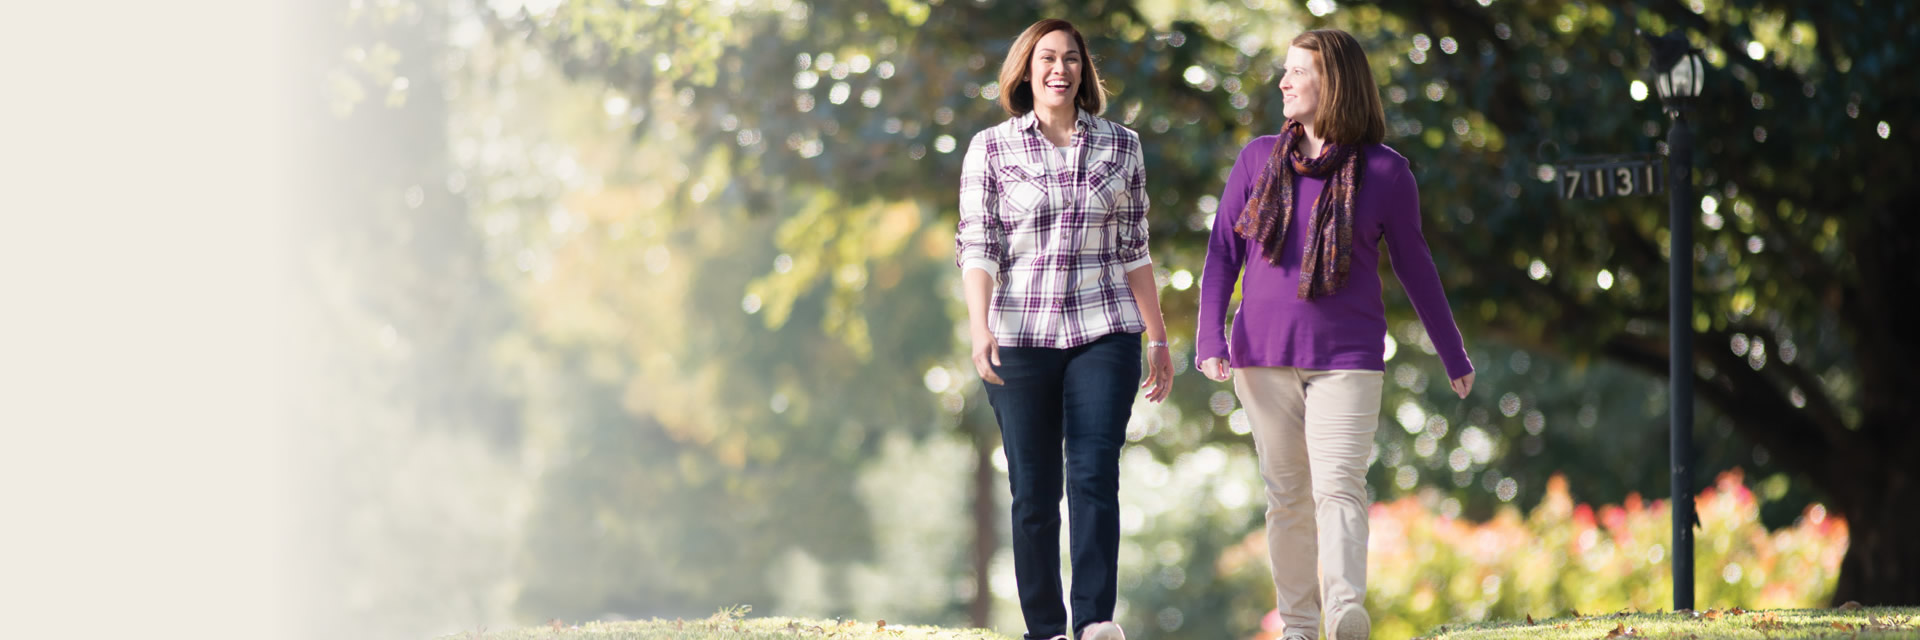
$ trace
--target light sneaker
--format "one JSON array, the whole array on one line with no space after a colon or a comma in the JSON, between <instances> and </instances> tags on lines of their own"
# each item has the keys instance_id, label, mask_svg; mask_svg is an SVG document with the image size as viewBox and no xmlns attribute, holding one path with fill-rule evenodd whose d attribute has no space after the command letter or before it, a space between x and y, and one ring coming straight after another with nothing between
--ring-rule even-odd
<instances>
[{"instance_id":1,"label":"light sneaker","mask_svg":"<svg viewBox=\"0 0 1920 640\"><path fill-rule=\"evenodd\" d=\"M1367 640L1370 634L1370 620L1364 608L1356 605L1348 608L1338 615L1331 630L1334 640Z\"/></svg>"},{"instance_id":2,"label":"light sneaker","mask_svg":"<svg viewBox=\"0 0 1920 640\"><path fill-rule=\"evenodd\" d=\"M1091 624L1082 631L1082 640L1125 640L1125 634L1117 623L1109 621Z\"/></svg>"}]
</instances>

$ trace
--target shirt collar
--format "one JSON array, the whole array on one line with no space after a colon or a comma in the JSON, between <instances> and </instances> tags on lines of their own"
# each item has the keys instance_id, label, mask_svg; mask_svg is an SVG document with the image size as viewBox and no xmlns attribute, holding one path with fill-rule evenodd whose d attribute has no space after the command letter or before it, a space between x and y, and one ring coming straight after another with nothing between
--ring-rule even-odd
<instances>
[{"instance_id":1,"label":"shirt collar","mask_svg":"<svg viewBox=\"0 0 1920 640\"><path fill-rule=\"evenodd\" d=\"M1076 134L1082 134L1090 132L1095 124L1095 117L1085 110L1076 108ZM1039 125L1037 111L1030 111L1016 119L1015 125L1016 130L1025 131L1036 131Z\"/></svg>"}]
</instances>

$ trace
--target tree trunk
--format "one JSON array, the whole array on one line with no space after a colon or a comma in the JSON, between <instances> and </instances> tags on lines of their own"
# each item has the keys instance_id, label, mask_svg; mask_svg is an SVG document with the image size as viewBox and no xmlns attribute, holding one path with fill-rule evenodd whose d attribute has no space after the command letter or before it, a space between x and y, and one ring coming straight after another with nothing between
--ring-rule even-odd
<instances>
[{"instance_id":1,"label":"tree trunk","mask_svg":"<svg viewBox=\"0 0 1920 640\"><path fill-rule=\"evenodd\" d=\"M997 439L985 423L977 417L978 411L969 411L963 414L963 428L967 430L972 441L974 454L974 467L972 475L972 508L973 534L972 565L974 584L973 599L969 606L969 622L976 628L988 628L991 623L993 596L990 581L990 568L992 559L997 550L999 538L996 479L991 457Z\"/></svg>"},{"instance_id":2,"label":"tree trunk","mask_svg":"<svg viewBox=\"0 0 1920 640\"><path fill-rule=\"evenodd\" d=\"M1920 495L1910 457L1904 461L1888 456L1877 456L1881 469L1855 468L1859 482L1854 486L1863 494L1846 503L1843 513L1848 525L1849 547L1843 560L1833 599L1835 605L1854 600L1866 605L1890 605L1913 606L1920 601L1920 549Z\"/></svg>"},{"instance_id":3,"label":"tree trunk","mask_svg":"<svg viewBox=\"0 0 1920 640\"><path fill-rule=\"evenodd\" d=\"M1849 321L1859 390L1855 400L1862 416L1853 446L1838 452L1822 485L1846 515L1850 541L1833 598L1836 604L1854 600L1867 605L1920 605L1920 460L1920 394L1914 393L1920 379L1914 364L1920 357L1920 340L1912 333L1910 305L1920 294L1920 271L1913 266L1913 257L1920 248L1920 221L1911 214L1920 204L1920 188L1910 181L1912 163L1877 163L1868 179L1907 187L1887 195L1885 206L1872 206L1852 221L1851 256L1860 274L1856 292L1844 299L1842 317Z\"/></svg>"}]
</instances>

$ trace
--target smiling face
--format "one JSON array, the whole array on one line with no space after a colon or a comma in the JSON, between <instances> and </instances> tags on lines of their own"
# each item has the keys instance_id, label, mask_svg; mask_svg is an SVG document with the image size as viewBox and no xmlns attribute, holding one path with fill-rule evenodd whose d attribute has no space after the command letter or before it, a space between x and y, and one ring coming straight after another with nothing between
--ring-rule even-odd
<instances>
[{"instance_id":1,"label":"smiling face","mask_svg":"<svg viewBox=\"0 0 1920 640\"><path fill-rule=\"evenodd\" d=\"M1099 116L1106 108L1106 97L1095 60L1087 47L1085 37L1069 22L1058 19L1043 19L1028 27L1014 41L1002 62L997 80L1000 88L999 103L1009 116L1022 116L1039 109L1061 114L1068 107Z\"/></svg>"},{"instance_id":2,"label":"smiling face","mask_svg":"<svg viewBox=\"0 0 1920 640\"><path fill-rule=\"evenodd\" d=\"M1283 93L1283 114L1288 118L1309 126L1314 125L1320 103L1321 77L1317 56L1314 52L1298 47L1290 47L1284 63L1284 67L1278 87Z\"/></svg>"},{"instance_id":3,"label":"smiling face","mask_svg":"<svg viewBox=\"0 0 1920 640\"><path fill-rule=\"evenodd\" d=\"M1064 30L1055 30L1042 37L1035 47L1028 66L1028 83L1033 95L1036 108L1049 110L1072 106L1080 88L1084 62L1084 55L1069 32Z\"/></svg>"}]
</instances>

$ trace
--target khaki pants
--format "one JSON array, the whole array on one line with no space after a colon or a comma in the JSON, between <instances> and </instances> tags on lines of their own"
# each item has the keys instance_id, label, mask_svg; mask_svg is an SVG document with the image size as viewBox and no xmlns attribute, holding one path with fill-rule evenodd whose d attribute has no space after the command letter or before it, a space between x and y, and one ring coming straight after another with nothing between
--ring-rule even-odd
<instances>
[{"instance_id":1,"label":"khaki pants","mask_svg":"<svg viewBox=\"0 0 1920 640\"><path fill-rule=\"evenodd\" d=\"M1368 532L1365 476L1381 404L1383 372L1360 370L1311 370L1286 367L1255 367L1238 369L1233 385L1248 414L1267 494L1266 530L1282 631L1316 637L1323 605L1329 618L1345 609L1364 605Z\"/></svg>"}]
</instances>

